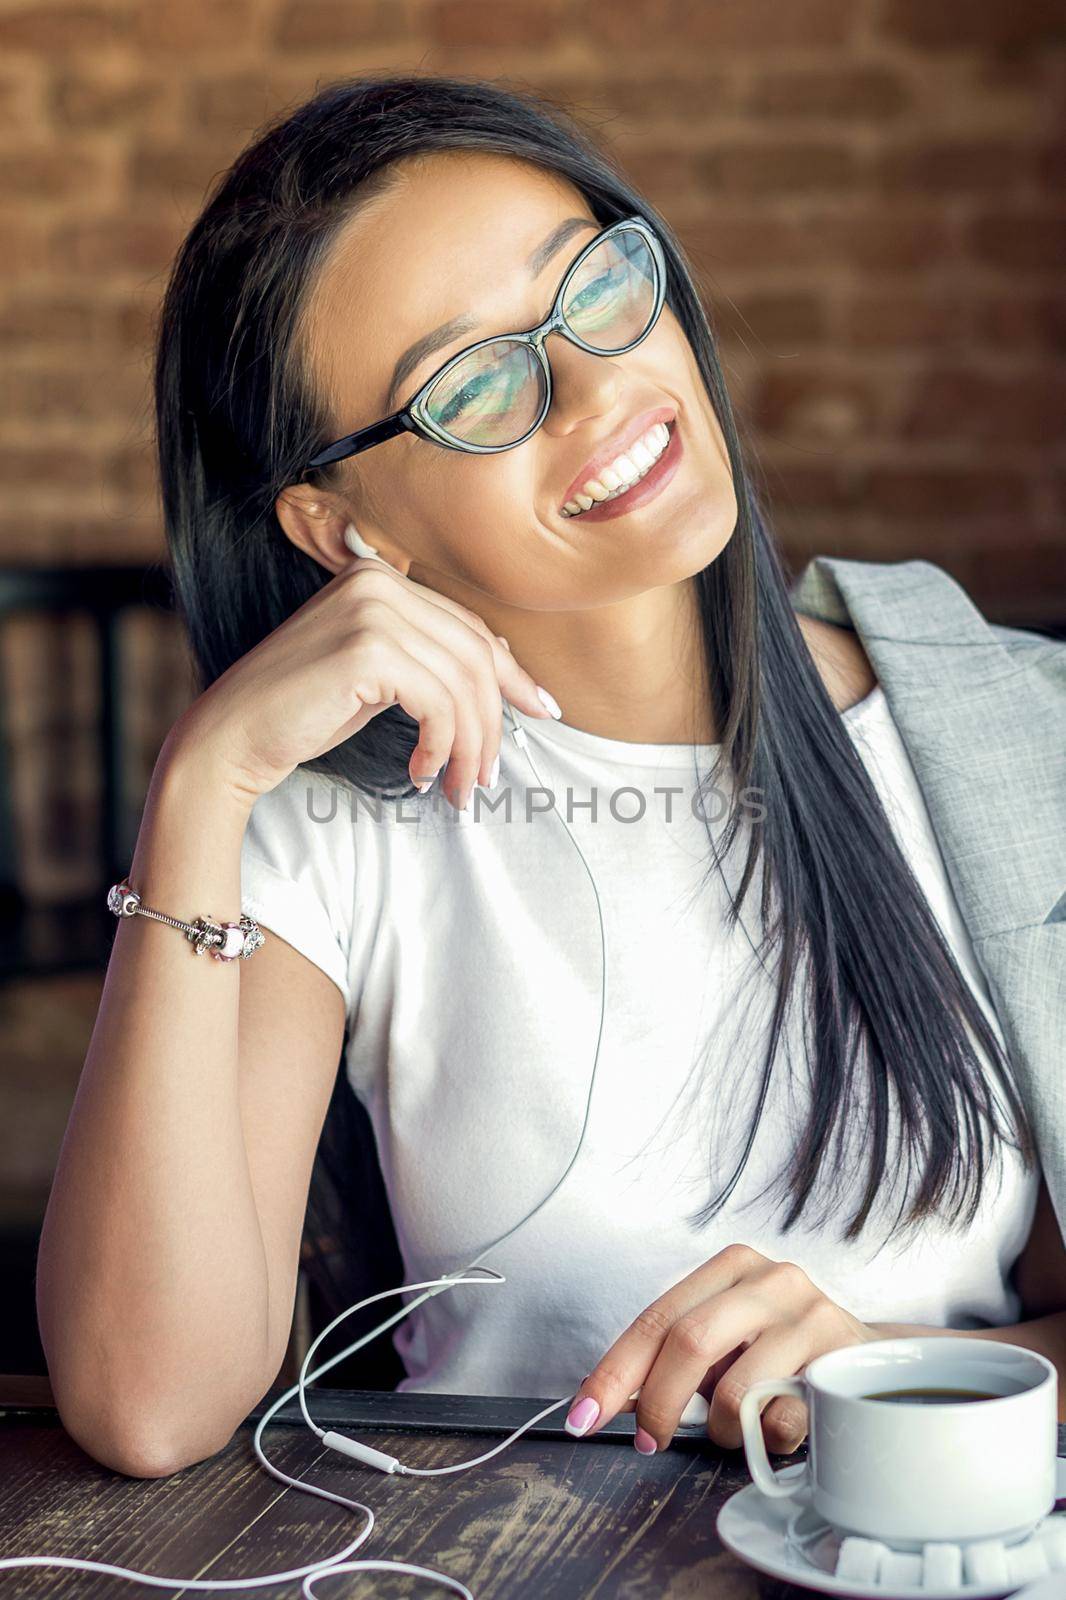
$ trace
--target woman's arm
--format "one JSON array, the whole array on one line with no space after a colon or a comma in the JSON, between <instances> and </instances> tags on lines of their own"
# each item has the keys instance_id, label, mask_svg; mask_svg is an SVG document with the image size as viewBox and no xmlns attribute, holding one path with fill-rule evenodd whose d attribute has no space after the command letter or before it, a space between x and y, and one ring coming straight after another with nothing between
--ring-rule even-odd
<instances>
[{"instance_id":1,"label":"woman's arm","mask_svg":"<svg viewBox=\"0 0 1066 1600\"><path fill-rule=\"evenodd\" d=\"M310 1168L342 1047L344 1002L334 983L272 935L247 963L196 956L179 931L144 917L119 919L97 1016L45 1215L37 1272L37 1317L61 1421L76 1440L102 1463L134 1476L161 1476L219 1450L277 1375L291 1324L300 1230ZM129 878L147 905L189 919L200 913L235 921L241 909L240 852L251 803L234 796L208 753L172 732L155 769ZM289 968L274 968L272 986L251 968L286 957L318 979L311 1007Z\"/></svg>"}]
</instances>

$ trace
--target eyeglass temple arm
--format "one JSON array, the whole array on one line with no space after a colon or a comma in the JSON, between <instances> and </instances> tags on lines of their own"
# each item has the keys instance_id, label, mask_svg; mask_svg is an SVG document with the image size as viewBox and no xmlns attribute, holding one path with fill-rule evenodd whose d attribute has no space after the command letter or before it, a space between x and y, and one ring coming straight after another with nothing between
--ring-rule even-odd
<instances>
[{"instance_id":1,"label":"eyeglass temple arm","mask_svg":"<svg viewBox=\"0 0 1066 1600\"><path fill-rule=\"evenodd\" d=\"M324 465L360 452L406 431L417 431L409 412L405 409L380 422L358 431L337 441L319 453L306 464L305 470Z\"/></svg>"}]
</instances>

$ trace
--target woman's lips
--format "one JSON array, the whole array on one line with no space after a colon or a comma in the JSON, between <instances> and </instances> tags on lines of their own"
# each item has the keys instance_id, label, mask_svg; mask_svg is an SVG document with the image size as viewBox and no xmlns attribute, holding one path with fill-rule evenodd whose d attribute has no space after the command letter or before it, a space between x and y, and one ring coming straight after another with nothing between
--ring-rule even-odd
<instances>
[{"instance_id":1,"label":"woman's lips","mask_svg":"<svg viewBox=\"0 0 1066 1600\"><path fill-rule=\"evenodd\" d=\"M679 468L683 454L683 448L679 423L676 417L668 425L670 432L670 440L665 450L645 476L622 495L595 504L592 508L577 515L568 515L563 520L570 526L613 519L626 514L655 498L673 478Z\"/></svg>"}]
</instances>

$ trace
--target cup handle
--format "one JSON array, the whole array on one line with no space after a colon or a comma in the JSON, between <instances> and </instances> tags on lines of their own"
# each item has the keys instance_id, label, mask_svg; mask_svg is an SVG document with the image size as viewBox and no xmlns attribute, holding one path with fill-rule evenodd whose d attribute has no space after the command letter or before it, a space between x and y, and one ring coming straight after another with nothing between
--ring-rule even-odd
<instances>
[{"instance_id":1,"label":"cup handle","mask_svg":"<svg viewBox=\"0 0 1066 1600\"><path fill-rule=\"evenodd\" d=\"M794 1465L779 1472L771 1470L762 1430L759 1402L765 1398L786 1394L807 1402L807 1386L801 1378L782 1377L759 1380L750 1385L740 1400L739 1414L746 1460L753 1481L763 1494L772 1497L783 1497L794 1494L810 1477L810 1457L802 1464L803 1472L797 1472Z\"/></svg>"}]
</instances>

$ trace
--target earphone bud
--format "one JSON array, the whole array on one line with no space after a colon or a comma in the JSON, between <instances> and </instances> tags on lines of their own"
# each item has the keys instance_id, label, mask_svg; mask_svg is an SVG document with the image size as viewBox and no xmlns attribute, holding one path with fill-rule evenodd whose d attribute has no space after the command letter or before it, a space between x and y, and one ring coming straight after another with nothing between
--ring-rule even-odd
<instances>
[{"instance_id":1,"label":"earphone bud","mask_svg":"<svg viewBox=\"0 0 1066 1600\"><path fill-rule=\"evenodd\" d=\"M399 570L378 552L376 548L364 541L353 523L349 522L345 528L343 535L345 544L357 555L376 558L395 570Z\"/></svg>"}]
</instances>

